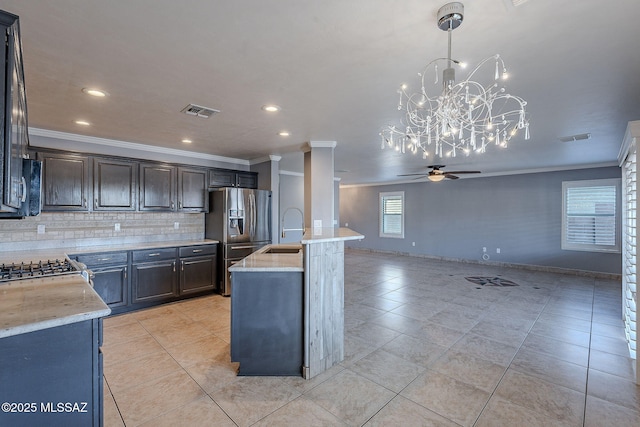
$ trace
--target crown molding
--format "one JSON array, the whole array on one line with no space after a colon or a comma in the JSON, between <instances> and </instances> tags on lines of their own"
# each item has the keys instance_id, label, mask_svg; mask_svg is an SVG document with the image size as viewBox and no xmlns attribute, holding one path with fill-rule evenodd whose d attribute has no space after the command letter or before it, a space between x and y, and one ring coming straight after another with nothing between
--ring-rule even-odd
<instances>
[{"instance_id":1,"label":"crown molding","mask_svg":"<svg viewBox=\"0 0 640 427\"><path fill-rule=\"evenodd\" d=\"M542 173L566 171L584 169L590 169L617 166L619 166L616 161L596 164L589 164L566 166L532 169L508 171L489 173L484 173L472 176L461 176L460 179L480 179L493 177ZM408 180L388 181L386 182L368 183L341 184L339 188L371 187L404 184L408 184L431 183L425 175L425 178L417 180L416 179ZM433 183L437 185L439 183Z\"/></svg>"},{"instance_id":2,"label":"crown molding","mask_svg":"<svg viewBox=\"0 0 640 427\"><path fill-rule=\"evenodd\" d=\"M189 158L193 158L244 165L251 165L248 160L227 157L190 151L149 145L124 141L96 137L55 131L29 127L28 131L30 135L35 136L83 143L88 144L120 148L130 150L136 150L172 156L180 156Z\"/></svg>"},{"instance_id":3,"label":"crown molding","mask_svg":"<svg viewBox=\"0 0 640 427\"><path fill-rule=\"evenodd\" d=\"M304 173L297 172L285 170L280 170L279 173L281 175L286 175L293 176L304 177Z\"/></svg>"},{"instance_id":4,"label":"crown molding","mask_svg":"<svg viewBox=\"0 0 640 427\"><path fill-rule=\"evenodd\" d=\"M306 144L307 146L305 150L302 151L308 151L314 148L334 148L338 145L336 141L311 141Z\"/></svg>"},{"instance_id":5,"label":"crown molding","mask_svg":"<svg viewBox=\"0 0 640 427\"><path fill-rule=\"evenodd\" d=\"M265 156L250 160L250 165L254 165L270 161L274 161L279 162L282 158L282 156L276 155L267 155L269 156Z\"/></svg>"}]
</instances>

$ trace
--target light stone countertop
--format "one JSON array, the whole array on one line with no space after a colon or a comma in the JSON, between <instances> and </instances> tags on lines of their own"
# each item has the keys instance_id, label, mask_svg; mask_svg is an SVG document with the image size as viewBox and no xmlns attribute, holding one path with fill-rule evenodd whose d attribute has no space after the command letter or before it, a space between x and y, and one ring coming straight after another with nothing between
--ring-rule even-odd
<instances>
[{"instance_id":1,"label":"light stone countertop","mask_svg":"<svg viewBox=\"0 0 640 427\"><path fill-rule=\"evenodd\" d=\"M311 228L307 228L301 241L302 244L309 244L325 242L329 242L351 240L359 240L364 238L365 236L354 231L348 228L340 227L342 228L323 228L317 229Z\"/></svg>"},{"instance_id":2,"label":"light stone countertop","mask_svg":"<svg viewBox=\"0 0 640 427\"><path fill-rule=\"evenodd\" d=\"M6 337L107 316L111 311L94 290L85 280L81 274L69 274L67 275L9 281L0 284L0 338Z\"/></svg>"},{"instance_id":3,"label":"light stone countertop","mask_svg":"<svg viewBox=\"0 0 640 427\"><path fill-rule=\"evenodd\" d=\"M303 272L303 254L302 245L290 244L275 244L271 245L267 245L229 267L229 271L233 273L236 272ZM278 251L279 249L292 250L300 250L296 253L270 253L270 251Z\"/></svg>"},{"instance_id":4,"label":"light stone countertop","mask_svg":"<svg viewBox=\"0 0 640 427\"><path fill-rule=\"evenodd\" d=\"M111 311L94 290L85 280L80 273L0 282L0 338L54 327L109 315ZM166 247L178 247L211 244L218 244L217 240L203 239L205 240L173 241L80 247L17 251L0 251L0 263L7 264L45 260L64 259L70 254L136 250Z\"/></svg>"}]
</instances>

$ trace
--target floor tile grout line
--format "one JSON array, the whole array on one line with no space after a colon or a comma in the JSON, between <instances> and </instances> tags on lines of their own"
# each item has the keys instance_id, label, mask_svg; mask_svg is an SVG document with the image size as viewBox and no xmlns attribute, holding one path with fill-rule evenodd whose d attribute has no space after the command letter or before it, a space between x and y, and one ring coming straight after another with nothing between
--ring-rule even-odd
<instances>
[{"instance_id":1,"label":"floor tile grout line","mask_svg":"<svg viewBox=\"0 0 640 427\"><path fill-rule=\"evenodd\" d=\"M595 278L593 282L593 287L591 317L590 327L589 342L588 352L587 365L586 377L584 398L583 419L583 427L584 427L586 422L587 410L588 390L590 370L591 360L591 344L593 332L593 314L595 306Z\"/></svg>"}]
</instances>

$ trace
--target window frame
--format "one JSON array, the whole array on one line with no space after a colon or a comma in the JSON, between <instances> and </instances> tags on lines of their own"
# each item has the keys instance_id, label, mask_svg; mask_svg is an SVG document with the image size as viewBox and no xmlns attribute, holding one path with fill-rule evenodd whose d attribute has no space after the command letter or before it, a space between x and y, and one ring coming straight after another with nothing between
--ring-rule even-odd
<instances>
[{"instance_id":1,"label":"window frame","mask_svg":"<svg viewBox=\"0 0 640 427\"><path fill-rule=\"evenodd\" d=\"M405 229L404 223L405 217L405 196L404 191L395 191L391 192L379 192L379 237L384 238L397 238L404 239ZM386 198L399 198L401 202L400 226L401 230L400 233L384 233L384 203Z\"/></svg>"},{"instance_id":2,"label":"window frame","mask_svg":"<svg viewBox=\"0 0 640 427\"><path fill-rule=\"evenodd\" d=\"M621 178L607 178L603 179L570 181L562 181L562 225L561 248L563 250L583 251L601 253L621 253ZM615 241L615 245L610 245L579 243L567 242L568 225L567 206L567 193L570 188L593 187L611 187L615 187L615 211L614 215Z\"/></svg>"}]
</instances>

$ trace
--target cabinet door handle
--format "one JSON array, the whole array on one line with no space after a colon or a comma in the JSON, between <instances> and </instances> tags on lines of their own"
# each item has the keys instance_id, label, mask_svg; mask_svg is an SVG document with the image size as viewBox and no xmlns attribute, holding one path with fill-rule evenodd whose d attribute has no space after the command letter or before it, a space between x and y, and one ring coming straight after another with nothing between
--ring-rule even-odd
<instances>
[{"instance_id":1,"label":"cabinet door handle","mask_svg":"<svg viewBox=\"0 0 640 427\"><path fill-rule=\"evenodd\" d=\"M199 253L203 251L202 249L196 249L192 250L192 253Z\"/></svg>"},{"instance_id":2,"label":"cabinet door handle","mask_svg":"<svg viewBox=\"0 0 640 427\"><path fill-rule=\"evenodd\" d=\"M94 201L94 209L97 209L98 207L98 198L95 198Z\"/></svg>"},{"instance_id":3,"label":"cabinet door handle","mask_svg":"<svg viewBox=\"0 0 640 427\"><path fill-rule=\"evenodd\" d=\"M155 257L160 256L160 253L152 253L147 255L150 257Z\"/></svg>"},{"instance_id":4,"label":"cabinet door handle","mask_svg":"<svg viewBox=\"0 0 640 427\"><path fill-rule=\"evenodd\" d=\"M179 201L178 204L179 209L182 209L183 207L182 201Z\"/></svg>"},{"instance_id":5,"label":"cabinet door handle","mask_svg":"<svg viewBox=\"0 0 640 427\"><path fill-rule=\"evenodd\" d=\"M181 271L184 271L184 261L181 261Z\"/></svg>"},{"instance_id":6,"label":"cabinet door handle","mask_svg":"<svg viewBox=\"0 0 640 427\"><path fill-rule=\"evenodd\" d=\"M126 281L127 277L127 267L125 267L124 270L124 278Z\"/></svg>"},{"instance_id":7,"label":"cabinet door handle","mask_svg":"<svg viewBox=\"0 0 640 427\"><path fill-rule=\"evenodd\" d=\"M109 261L112 259L110 258L102 258L98 259L98 261Z\"/></svg>"},{"instance_id":8,"label":"cabinet door handle","mask_svg":"<svg viewBox=\"0 0 640 427\"><path fill-rule=\"evenodd\" d=\"M173 271L175 274L176 270L176 263L174 262L172 263L173 267Z\"/></svg>"},{"instance_id":9,"label":"cabinet door handle","mask_svg":"<svg viewBox=\"0 0 640 427\"><path fill-rule=\"evenodd\" d=\"M173 201L171 201L170 204L170 209L173 210L174 210L175 205Z\"/></svg>"},{"instance_id":10,"label":"cabinet door handle","mask_svg":"<svg viewBox=\"0 0 640 427\"><path fill-rule=\"evenodd\" d=\"M83 200L83 207L85 207L86 209L87 205L87 200L85 197Z\"/></svg>"}]
</instances>

